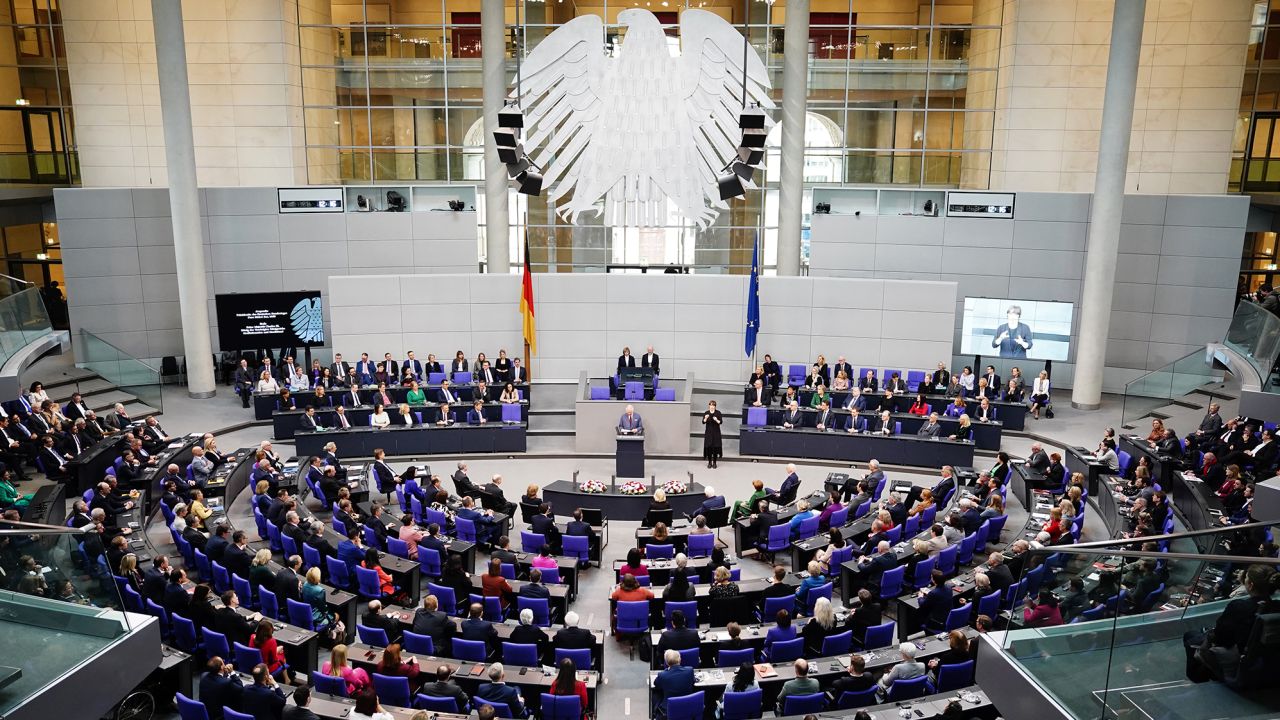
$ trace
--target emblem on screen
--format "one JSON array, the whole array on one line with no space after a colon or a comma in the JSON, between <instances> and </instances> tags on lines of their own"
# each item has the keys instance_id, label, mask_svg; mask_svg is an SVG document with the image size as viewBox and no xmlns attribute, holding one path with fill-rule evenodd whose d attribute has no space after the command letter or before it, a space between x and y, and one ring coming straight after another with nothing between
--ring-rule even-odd
<instances>
[{"instance_id":1,"label":"emblem on screen","mask_svg":"<svg viewBox=\"0 0 1280 720\"><path fill-rule=\"evenodd\" d=\"M324 337L321 298L304 298L295 305L291 312L292 329L300 341L306 343L322 342Z\"/></svg>"}]
</instances>

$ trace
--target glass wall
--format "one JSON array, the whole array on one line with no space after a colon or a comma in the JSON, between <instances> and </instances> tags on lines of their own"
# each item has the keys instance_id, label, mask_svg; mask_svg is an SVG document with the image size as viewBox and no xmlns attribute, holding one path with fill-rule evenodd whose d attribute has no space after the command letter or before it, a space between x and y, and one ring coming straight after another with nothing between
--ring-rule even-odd
<instances>
[{"instance_id":1,"label":"glass wall","mask_svg":"<svg viewBox=\"0 0 1280 720\"><path fill-rule=\"evenodd\" d=\"M818 0L811 5L809 44L809 111L805 134L805 184L896 184L912 186L985 187L988 183L1002 3L979 0ZM477 4L451 0L301 0L299 7L309 181L316 184L420 181L479 182L483 180L480 20ZM526 235L538 270L638 272L677 263L704 272L748 272L755 237L762 237L766 268L775 265L780 127L769 134L765 168L756 178L760 188L733 202L708 229L696 229L671 208L668 225L652 228L617 228L587 219L573 226L557 216L547 197L529 198L511 193L512 260L519 264ZM780 102L786 1L652 0L639 7L650 9L665 27L676 52L681 12L691 7L713 12L744 31L769 71L775 102ZM606 26L601 50L619 48L626 30L617 15L638 2L588 4L579 0L512 0L507 3L505 55L513 77L516 52L527 53L559 25L579 15L600 15Z\"/></svg>"},{"instance_id":2,"label":"glass wall","mask_svg":"<svg viewBox=\"0 0 1280 720\"><path fill-rule=\"evenodd\" d=\"M1266 0L1258 0L1255 4L1242 88L1242 93L1233 146L1229 190L1240 192L1272 192L1280 190L1280 135L1276 127L1280 114L1280 4L1274 5Z\"/></svg>"}]
</instances>

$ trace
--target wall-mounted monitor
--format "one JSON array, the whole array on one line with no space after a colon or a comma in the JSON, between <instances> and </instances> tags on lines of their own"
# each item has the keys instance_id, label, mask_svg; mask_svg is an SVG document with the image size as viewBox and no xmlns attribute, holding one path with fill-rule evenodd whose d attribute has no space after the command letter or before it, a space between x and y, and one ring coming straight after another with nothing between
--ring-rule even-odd
<instances>
[{"instance_id":1,"label":"wall-mounted monitor","mask_svg":"<svg viewBox=\"0 0 1280 720\"><path fill-rule=\"evenodd\" d=\"M285 292L218 294L215 298L221 350L239 350L323 345L325 341L320 290Z\"/></svg>"},{"instance_id":2,"label":"wall-mounted monitor","mask_svg":"<svg viewBox=\"0 0 1280 720\"><path fill-rule=\"evenodd\" d=\"M991 356L1010 359L1066 361L1069 356L1073 311L1073 303L976 297L966 297L963 312L960 354Z\"/></svg>"}]
</instances>

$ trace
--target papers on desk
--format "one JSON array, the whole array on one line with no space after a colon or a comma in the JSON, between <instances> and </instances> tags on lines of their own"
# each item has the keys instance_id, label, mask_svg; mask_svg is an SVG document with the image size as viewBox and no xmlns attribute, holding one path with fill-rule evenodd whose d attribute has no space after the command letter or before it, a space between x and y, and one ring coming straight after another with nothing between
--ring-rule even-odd
<instances>
[{"instance_id":1,"label":"papers on desk","mask_svg":"<svg viewBox=\"0 0 1280 720\"><path fill-rule=\"evenodd\" d=\"M701 670L695 671L695 682L699 683L714 682L722 682L726 679L723 670L719 669L714 669L710 670ZM586 679L579 677L580 681Z\"/></svg>"},{"instance_id":2,"label":"papers on desk","mask_svg":"<svg viewBox=\"0 0 1280 720\"><path fill-rule=\"evenodd\" d=\"M777 672L773 665L769 663L759 663L755 665L756 674L760 678L768 678L777 676Z\"/></svg>"}]
</instances>

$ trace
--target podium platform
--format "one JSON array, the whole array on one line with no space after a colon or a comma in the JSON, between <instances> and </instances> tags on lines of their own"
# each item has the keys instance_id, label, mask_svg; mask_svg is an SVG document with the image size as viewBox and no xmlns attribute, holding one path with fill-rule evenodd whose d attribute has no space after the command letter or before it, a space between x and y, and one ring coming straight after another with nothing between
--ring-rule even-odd
<instances>
[{"instance_id":1,"label":"podium platform","mask_svg":"<svg viewBox=\"0 0 1280 720\"><path fill-rule=\"evenodd\" d=\"M645 470L644 434L618 434L616 438L616 458L615 475L620 478L645 478Z\"/></svg>"}]
</instances>

